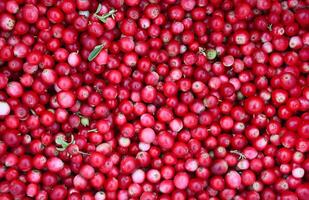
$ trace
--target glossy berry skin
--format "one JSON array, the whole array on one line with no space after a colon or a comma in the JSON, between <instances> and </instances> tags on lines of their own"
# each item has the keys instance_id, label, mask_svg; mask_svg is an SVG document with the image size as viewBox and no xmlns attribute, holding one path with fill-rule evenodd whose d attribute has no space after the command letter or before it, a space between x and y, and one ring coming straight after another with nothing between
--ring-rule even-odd
<instances>
[{"instance_id":1,"label":"glossy berry skin","mask_svg":"<svg viewBox=\"0 0 309 200\"><path fill-rule=\"evenodd\" d=\"M106 1L85 0L42 0L0 0L0 199L103 200L136 200L232 200L308 200L309 142L309 46L309 20L308 1L296 0L275 1L265 0L113 0Z\"/></svg>"},{"instance_id":2,"label":"glossy berry skin","mask_svg":"<svg viewBox=\"0 0 309 200\"><path fill-rule=\"evenodd\" d=\"M245 106L246 111L250 114L257 114L262 112L264 108L264 103L262 99L258 97L251 97L245 100L245 102L244 106Z\"/></svg>"}]
</instances>

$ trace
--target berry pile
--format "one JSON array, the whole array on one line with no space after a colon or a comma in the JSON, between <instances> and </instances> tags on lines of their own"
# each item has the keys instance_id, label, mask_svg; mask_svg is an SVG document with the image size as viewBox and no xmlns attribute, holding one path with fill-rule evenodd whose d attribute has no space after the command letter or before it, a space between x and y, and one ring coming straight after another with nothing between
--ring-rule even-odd
<instances>
[{"instance_id":1,"label":"berry pile","mask_svg":"<svg viewBox=\"0 0 309 200\"><path fill-rule=\"evenodd\" d=\"M0 0L0 200L46 200L250 200L307 200L309 196L309 0L103 0Z\"/></svg>"}]
</instances>

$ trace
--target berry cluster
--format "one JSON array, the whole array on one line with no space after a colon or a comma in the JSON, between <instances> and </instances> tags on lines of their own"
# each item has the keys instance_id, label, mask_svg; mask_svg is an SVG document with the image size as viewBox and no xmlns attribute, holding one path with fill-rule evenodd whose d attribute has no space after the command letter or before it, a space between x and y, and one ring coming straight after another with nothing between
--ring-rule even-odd
<instances>
[{"instance_id":1,"label":"berry cluster","mask_svg":"<svg viewBox=\"0 0 309 200\"><path fill-rule=\"evenodd\" d=\"M257 200L305 200L309 198L309 9L307 0L88 0L0 0L0 200L48 200Z\"/></svg>"}]
</instances>

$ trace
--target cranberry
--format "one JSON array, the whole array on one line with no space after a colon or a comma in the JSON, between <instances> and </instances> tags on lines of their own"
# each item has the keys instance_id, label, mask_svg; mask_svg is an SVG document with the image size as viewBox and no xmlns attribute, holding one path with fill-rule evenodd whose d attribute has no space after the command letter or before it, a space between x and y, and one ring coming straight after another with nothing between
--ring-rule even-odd
<instances>
[{"instance_id":1,"label":"cranberry","mask_svg":"<svg viewBox=\"0 0 309 200\"><path fill-rule=\"evenodd\" d=\"M99 2L86 0L40 1L20 1L9 0L0 2L0 161L3 165L0 169L0 199L117 199L239 199L306 199L308 192L307 180L309 167L308 152L309 91L308 86L309 35L307 31L309 14L304 1L290 0L280 2L267 0L251 1L207 0L166 0L162 1L114 0Z\"/></svg>"},{"instance_id":2,"label":"cranberry","mask_svg":"<svg viewBox=\"0 0 309 200\"><path fill-rule=\"evenodd\" d=\"M31 4L26 4L22 9L22 15L24 20L28 23L34 23L38 21L39 17L39 11L37 7L35 5Z\"/></svg>"},{"instance_id":3,"label":"cranberry","mask_svg":"<svg viewBox=\"0 0 309 200\"><path fill-rule=\"evenodd\" d=\"M9 31L13 30L13 29L15 25L15 21L16 23L14 16L8 13L2 13L0 16L1 23L0 24L1 29L5 31Z\"/></svg>"},{"instance_id":4,"label":"cranberry","mask_svg":"<svg viewBox=\"0 0 309 200\"><path fill-rule=\"evenodd\" d=\"M264 101L259 97L249 97L247 100L246 98L245 105L244 104L246 111L250 114L256 114L261 113L264 109Z\"/></svg>"}]
</instances>

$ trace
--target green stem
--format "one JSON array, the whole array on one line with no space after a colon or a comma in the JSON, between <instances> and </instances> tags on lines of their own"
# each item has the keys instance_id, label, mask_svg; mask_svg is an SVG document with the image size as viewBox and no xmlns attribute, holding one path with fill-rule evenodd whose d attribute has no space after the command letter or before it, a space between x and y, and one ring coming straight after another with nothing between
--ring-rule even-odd
<instances>
[{"instance_id":1,"label":"green stem","mask_svg":"<svg viewBox=\"0 0 309 200\"><path fill-rule=\"evenodd\" d=\"M101 22L105 23L106 22L107 18L111 17L113 18L115 17L115 13L118 11L114 9L111 9L108 13L101 15L101 16L96 13L94 14L96 18L97 17Z\"/></svg>"},{"instance_id":2,"label":"green stem","mask_svg":"<svg viewBox=\"0 0 309 200\"><path fill-rule=\"evenodd\" d=\"M94 132L98 132L97 129L92 129L87 131L89 132L87 133Z\"/></svg>"},{"instance_id":3,"label":"green stem","mask_svg":"<svg viewBox=\"0 0 309 200\"><path fill-rule=\"evenodd\" d=\"M90 153L87 153L85 152L80 151L78 152L84 155L90 155Z\"/></svg>"},{"instance_id":4,"label":"green stem","mask_svg":"<svg viewBox=\"0 0 309 200\"><path fill-rule=\"evenodd\" d=\"M240 157L238 158L239 160L246 159L246 156L237 150L231 150L230 152L234 154L236 154Z\"/></svg>"}]
</instances>

